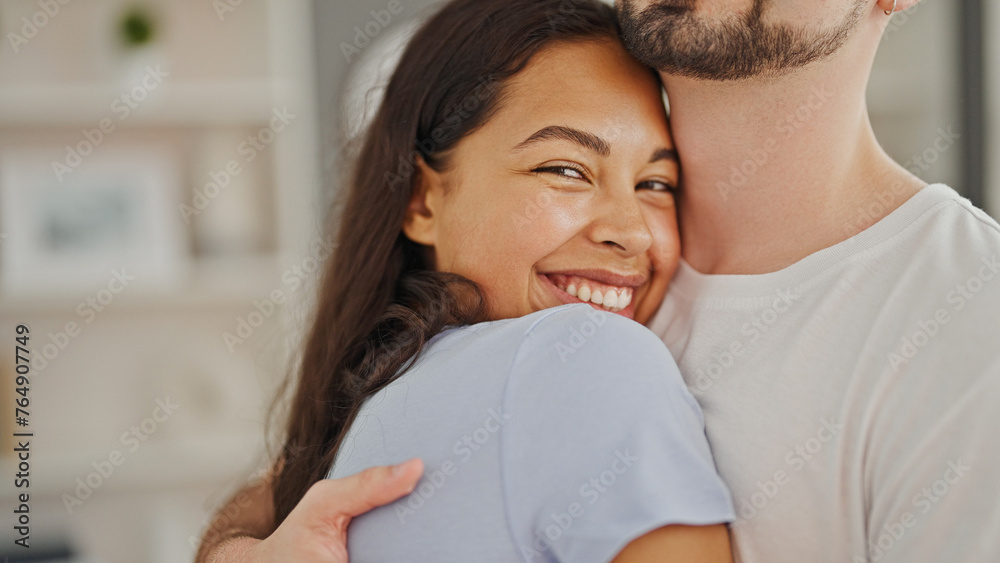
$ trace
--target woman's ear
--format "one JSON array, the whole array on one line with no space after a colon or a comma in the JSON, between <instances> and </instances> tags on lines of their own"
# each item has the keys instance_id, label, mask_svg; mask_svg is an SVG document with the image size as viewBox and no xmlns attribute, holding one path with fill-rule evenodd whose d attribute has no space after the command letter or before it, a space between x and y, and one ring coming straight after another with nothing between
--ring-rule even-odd
<instances>
[{"instance_id":1,"label":"woman's ear","mask_svg":"<svg viewBox=\"0 0 1000 563\"><path fill-rule=\"evenodd\" d=\"M426 164L422 157L418 156L416 160L416 176L412 195L407 210L403 226L403 231L406 237L416 243L431 247L436 246L437 238L437 213L444 187L441 174Z\"/></svg>"}]
</instances>

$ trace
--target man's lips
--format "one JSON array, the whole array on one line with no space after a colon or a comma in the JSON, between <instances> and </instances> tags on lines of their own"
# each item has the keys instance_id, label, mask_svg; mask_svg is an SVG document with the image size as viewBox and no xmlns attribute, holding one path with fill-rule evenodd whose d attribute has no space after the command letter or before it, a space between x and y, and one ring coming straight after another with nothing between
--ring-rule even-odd
<instances>
[{"instance_id":1,"label":"man's lips","mask_svg":"<svg viewBox=\"0 0 1000 563\"><path fill-rule=\"evenodd\" d=\"M648 282L648 276L640 275L623 275L601 270L576 270L578 271L538 274L543 282L562 303L587 303L596 309L608 311L630 318L634 318L635 306L635 290Z\"/></svg>"}]
</instances>

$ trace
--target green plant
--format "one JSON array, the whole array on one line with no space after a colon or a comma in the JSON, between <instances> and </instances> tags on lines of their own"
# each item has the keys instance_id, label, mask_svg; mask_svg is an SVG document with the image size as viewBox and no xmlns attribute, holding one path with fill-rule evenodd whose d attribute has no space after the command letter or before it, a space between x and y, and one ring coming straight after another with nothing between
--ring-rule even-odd
<instances>
[{"instance_id":1,"label":"green plant","mask_svg":"<svg viewBox=\"0 0 1000 563\"><path fill-rule=\"evenodd\" d=\"M139 48L152 42L158 32L156 19L148 9L142 6L132 6L124 11L119 21L118 28L119 39L126 48Z\"/></svg>"}]
</instances>

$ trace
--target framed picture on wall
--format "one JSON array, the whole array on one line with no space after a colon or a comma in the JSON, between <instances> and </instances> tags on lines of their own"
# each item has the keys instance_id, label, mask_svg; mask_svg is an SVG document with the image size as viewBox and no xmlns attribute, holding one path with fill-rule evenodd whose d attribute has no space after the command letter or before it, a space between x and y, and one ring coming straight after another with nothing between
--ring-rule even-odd
<instances>
[{"instance_id":1,"label":"framed picture on wall","mask_svg":"<svg viewBox=\"0 0 1000 563\"><path fill-rule=\"evenodd\" d=\"M0 283L7 294L56 294L77 293L107 284L114 273L125 269L138 285L146 288L169 289L181 281L186 254L186 235L176 213L180 178L178 160L168 148L150 147L104 147L83 159L77 167L60 175L54 171L51 148L0 148L0 232L5 235L0 245Z\"/></svg>"}]
</instances>

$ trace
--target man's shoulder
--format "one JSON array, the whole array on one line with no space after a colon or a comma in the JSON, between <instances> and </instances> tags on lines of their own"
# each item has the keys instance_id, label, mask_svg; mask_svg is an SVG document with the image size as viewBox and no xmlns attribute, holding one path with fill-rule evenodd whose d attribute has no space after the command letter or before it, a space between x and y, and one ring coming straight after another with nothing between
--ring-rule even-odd
<instances>
[{"instance_id":1,"label":"man's shoulder","mask_svg":"<svg viewBox=\"0 0 1000 563\"><path fill-rule=\"evenodd\" d=\"M986 287L1000 293L1000 224L950 187L936 183L925 188L881 223L861 236L867 244L852 256L852 261L860 261L881 274L887 290L897 291L905 288L915 298L927 298L944 290L948 291L972 278L977 293ZM1000 312L1000 299L994 299L993 308Z\"/></svg>"},{"instance_id":2,"label":"man's shoulder","mask_svg":"<svg viewBox=\"0 0 1000 563\"><path fill-rule=\"evenodd\" d=\"M939 241L959 246L961 249L999 252L1000 248L1000 226L995 219L953 189L943 184L935 184L924 188L924 195L928 201L928 220L923 228L933 232Z\"/></svg>"},{"instance_id":3,"label":"man's shoulder","mask_svg":"<svg viewBox=\"0 0 1000 563\"><path fill-rule=\"evenodd\" d=\"M881 330L893 335L887 355L892 374L909 373L902 386L909 385L917 373L926 373L932 386L940 385L943 373L961 387L982 377L995 378L1000 374L1000 348L994 345L996 335L1000 333L1000 227L994 219L947 186L933 185L926 188L923 212L913 218L913 224L902 232L898 245L891 245L871 258L886 268L876 286L882 289L869 296L868 305L884 313L875 317Z\"/></svg>"},{"instance_id":4,"label":"man's shoulder","mask_svg":"<svg viewBox=\"0 0 1000 563\"><path fill-rule=\"evenodd\" d=\"M1000 313L1000 226L992 217L950 188L942 185L934 185L928 187L940 201L933 209L914 241L914 254L924 276L923 280L930 284L942 284L950 290L946 299L957 306L958 296L967 301L980 293L984 296L975 306ZM1000 325L1000 314L994 320Z\"/></svg>"}]
</instances>

